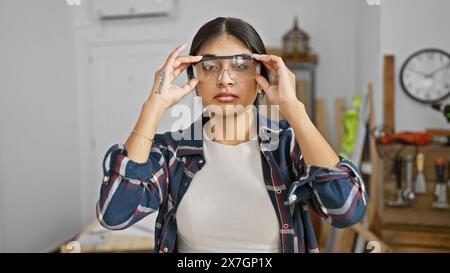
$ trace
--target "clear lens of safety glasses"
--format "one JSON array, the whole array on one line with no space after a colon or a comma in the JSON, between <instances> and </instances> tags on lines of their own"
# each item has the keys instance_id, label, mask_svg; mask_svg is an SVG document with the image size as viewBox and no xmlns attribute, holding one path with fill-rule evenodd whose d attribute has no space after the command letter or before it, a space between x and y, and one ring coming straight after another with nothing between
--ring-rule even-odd
<instances>
[{"instance_id":1,"label":"clear lens of safety glasses","mask_svg":"<svg viewBox=\"0 0 450 273\"><path fill-rule=\"evenodd\" d=\"M228 76L234 83L243 82L254 81L256 76L260 74L260 62L256 61L252 56L243 54L242 55L226 56L204 56L201 61L193 65L194 76L199 79L199 82L208 83L217 83L217 81L223 77Z\"/></svg>"}]
</instances>

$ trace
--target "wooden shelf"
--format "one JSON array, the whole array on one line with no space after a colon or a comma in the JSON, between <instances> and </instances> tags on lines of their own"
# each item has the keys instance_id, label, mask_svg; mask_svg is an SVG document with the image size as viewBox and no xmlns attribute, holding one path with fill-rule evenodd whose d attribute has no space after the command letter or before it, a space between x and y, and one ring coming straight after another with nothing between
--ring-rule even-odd
<instances>
[{"instance_id":1,"label":"wooden shelf","mask_svg":"<svg viewBox=\"0 0 450 273\"><path fill-rule=\"evenodd\" d=\"M386 201L396 199L396 187L395 178L391 173L393 163L391 159L385 158L381 160L382 164L383 174L380 204L381 209L379 212L379 233L381 238L392 248L394 252L450 252L450 210L433 209L432 206L436 199L434 192L436 181L436 175L434 161L436 157L440 156L444 158L447 163L450 159L450 147L446 147L437 145L430 145L423 147L419 147L418 152L422 152L425 157L424 175L425 175L427 191L423 194L417 194L413 203L408 207L393 207L387 206ZM392 157L402 146L394 143L393 145L384 145L380 148ZM417 152L414 146L406 146L401 153L402 156L409 154L413 155ZM416 175L416 165L414 161L413 181L415 181ZM448 172L446 169L446 180L448 176ZM403 187L405 187L405 182L403 178Z\"/></svg>"},{"instance_id":2,"label":"wooden shelf","mask_svg":"<svg viewBox=\"0 0 450 273\"><path fill-rule=\"evenodd\" d=\"M319 58L317 54L303 55L294 55L296 56L286 55L283 51L283 49L279 48L267 48L267 54L275 55L278 56L282 57L284 62L287 64L305 63L318 64Z\"/></svg>"}]
</instances>

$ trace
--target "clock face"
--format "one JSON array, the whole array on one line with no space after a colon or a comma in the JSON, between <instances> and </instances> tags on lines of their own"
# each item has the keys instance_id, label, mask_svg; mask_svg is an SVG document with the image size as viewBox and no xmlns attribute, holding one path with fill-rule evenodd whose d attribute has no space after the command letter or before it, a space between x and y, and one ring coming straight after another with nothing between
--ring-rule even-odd
<instances>
[{"instance_id":1,"label":"clock face","mask_svg":"<svg viewBox=\"0 0 450 273\"><path fill-rule=\"evenodd\" d=\"M406 60L401 69L400 76L400 81L403 89L407 95L416 100L421 102L428 103L437 102L445 98L450 95L450 55L442 50L434 49L426 49L417 52L412 55Z\"/></svg>"}]
</instances>

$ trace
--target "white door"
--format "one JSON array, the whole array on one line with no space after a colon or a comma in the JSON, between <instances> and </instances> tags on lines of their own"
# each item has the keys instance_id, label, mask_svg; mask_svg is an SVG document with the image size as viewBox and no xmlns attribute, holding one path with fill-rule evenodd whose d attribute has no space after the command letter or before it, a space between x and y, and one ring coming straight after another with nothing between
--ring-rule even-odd
<instances>
[{"instance_id":1,"label":"white door","mask_svg":"<svg viewBox=\"0 0 450 273\"><path fill-rule=\"evenodd\" d=\"M92 120L93 144L91 158L93 162L91 166L91 177L95 177L97 183L89 182L89 190L85 191L87 195L85 200L90 203L89 207L94 207L99 195L100 181L102 177L102 161L107 149L117 143L124 143L135 124L140 113L142 105L149 95L153 83L155 71L163 66L168 54L173 50L175 42L168 40L158 41L136 42L98 44L91 47L91 56L90 87L92 114ZM158 132L170 131L171 120L166 113L159 127ZM143 219L153 228L157 212ZM176 82L185 82L187 77L182 74ZM182 103L189 104L192 98L187 97Z\"/></svg>"}]
</instances>

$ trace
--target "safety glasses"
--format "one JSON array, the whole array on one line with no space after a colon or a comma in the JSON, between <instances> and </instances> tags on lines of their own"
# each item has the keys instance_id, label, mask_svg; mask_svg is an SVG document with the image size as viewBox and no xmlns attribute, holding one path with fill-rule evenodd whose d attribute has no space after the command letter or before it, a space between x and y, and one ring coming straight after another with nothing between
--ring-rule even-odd
<instances>
[{"instance_id":1,"label":"safety glasses","mask_svg":"<svg viewBox=\"0 0 450 273\"><path fill-rule=\"evenodd\" d=\"M226 76L234 82L236 83L243 82L254 81L256 76L260 74L260 62L255 59L251 56L246 54L238 54L240 55L224 56L204 55L202 60L192 65L193 69L194 77L198 78L199 82L208 83L214 83Z\"/></svg>"}]
</instances>

